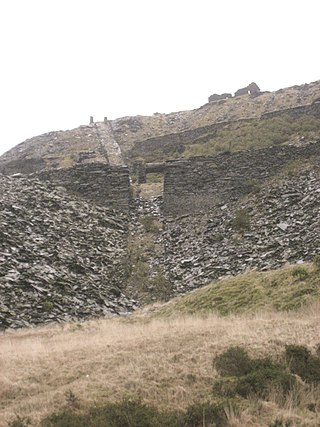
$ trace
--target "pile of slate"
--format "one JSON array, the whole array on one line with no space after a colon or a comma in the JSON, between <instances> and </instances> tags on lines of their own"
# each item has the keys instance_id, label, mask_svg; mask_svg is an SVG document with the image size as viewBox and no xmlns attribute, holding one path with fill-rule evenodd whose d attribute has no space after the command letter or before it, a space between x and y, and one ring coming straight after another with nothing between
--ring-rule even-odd
<instances>
[{"instance_id":1,"label":"pile of slate","mask_svg":"<svg viewBox=\"0 0 320 427\"><path fill-rule=\"evenodd\" d=\"M127 298L122 291L127 276L127 220L125 216L103 207L90 204L66 193L64 189L19 175L9 177L0 175L0 329L24 327L33 324L78 319L104 315L127 314L135 308L136 302Z\"/></svg>"},{"instance_id":2,"label":"pile of slate","mask_svg":"<svg viewBox=\"0 0 320 427\"><path fill-rule=\"evenodd\" d=\"M169 221L165 225L166 230L161 238L165 248L165 257L163 261L167 274L173 285L175 293L183 293L208 283L212 280L251 270L266 270L278 268L287 263L301 263L312 260L314 256L320 254L320 172L318 168L287 179L280 179L264 186L258 194L249 196L238 203L232 202L219 206L215 212L205 216L186 216Z\"/></svg>"}]
</instances>

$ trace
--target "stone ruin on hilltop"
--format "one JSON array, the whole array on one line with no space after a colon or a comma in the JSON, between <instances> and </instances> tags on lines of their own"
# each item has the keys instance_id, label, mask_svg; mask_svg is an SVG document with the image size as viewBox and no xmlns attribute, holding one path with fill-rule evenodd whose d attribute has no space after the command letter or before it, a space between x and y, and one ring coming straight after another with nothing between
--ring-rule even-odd
<instances>
[{"instance_id":1,"label":"stone ruin on hilltop","mask_svg":"<svg viewBox=\"0 0 320 427\"><path fill-rule=\"evenodd\" d=\"M258 96L256 95L260 94L260 88L254 81L247 86L239 89L235 92L234 97L236 97L249 94L253 96ZM220 95L218 94L214 94L209 97L208 100L209 103L217 101L224 100L231 98L232 98L232 94L230 93L224 93Z\"/></svg>"}]
</instances>

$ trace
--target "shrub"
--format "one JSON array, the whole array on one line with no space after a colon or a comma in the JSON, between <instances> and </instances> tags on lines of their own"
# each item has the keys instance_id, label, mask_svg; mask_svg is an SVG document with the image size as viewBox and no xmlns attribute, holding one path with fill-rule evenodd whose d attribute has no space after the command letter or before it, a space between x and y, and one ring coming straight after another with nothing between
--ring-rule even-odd
<instances>
[{"instance_id":1,"label":"shrub","mask_svg":"<svg viewBox=\"0 0 320 427\"><path fill-rule=\"evenodd\" d=\"M70 390L65 393L65 397L67 406L71 409L78 409L80 406L80 402L78 397Z\"/></svg>"},{"instance_id":2,"label":"shrub","mask_svg":"<svg viewBox=\"0 0 320 427\"><path fill-rule=\"evenodd\" d=\"M316 255L313 260L313 264L317 272L320 272L320 255Z\"/></svg>"},{"instance_id":3,"label":"shrub","mask_svg":"<svg viewBox=\"0 0 320 427\"><path fill-rule=\"evenodd\" d=\"M207 236L207 241L208 239L209 243L213 243L220 242L222 241L224 237L223 236L221 233L214 233L214 234Z\"/></svg>"},{"instance_id":4,"label":"shrub","mask_svg":"<svg viewBox=\"0 0 320 427\"><path fill-rule=\"evenodd\" d=\"M298 375L305 381L309 383L320 383L320 358L312 355L310 351L306 347L297 345L287 345L285 351L285 358L290 368L291 372Z\"/></svg>"},{"instance_id":5,"label":"shrub","mask_svg":"<svg viewBox=\"0 0 320 427\"><path fill-rule=\"evenodd\" d=\"M237 211L236 215L233 221L233 225L236 229L240 231L244 231L250 228L250 217L248 212L246 209L242 209L238 211Z\"/></svg>"},{"instance_id":6,"label":"shrub","mask_svg":"<svg viewBox=\"0 0 320 427\"><path fill-rule=\"evenodd\" d=\"M181 420L181 414L174 414L161 412L151 406L145 404L139 400L124 399L121 403L110 403L102 407L97 407L93 408L87 413L83 414L79 414L68 411L58 414L53 414L42 421L42 427L161 427L165 426L172 427L179 427L179 417ZM180 424L181 427L184 425Z\"/></svg>"},{"instance_id":7,"label":"shrub","mask_svg":"<svg viewBox=\"0 0 320 427\"><path fill-rule=\"evenodd\" d=\"M252 362L249 357L245 349L241 347L235 346L231 347L223 353L215 358L213 363L216 370L223 376L235 376L239 377L248 374L252 369Z\"/></svg>"},{"instance_id":8,"label":"shrub","mask_svg":"<svg viewBox=\"0 0 320 427\"><path fill-rule=\"evenodd\" d=\"M276 418L275 420L268 425L268 427L290 427L292 424L290 420L284 421L280 418Z\"/></svg>"},{"instance_id":9,"label":"shrub","mask_svg":"<svg viewBox=\"0 0 320 427\"><path fill-rule=\"evenodd\" d=\"M178 411L174 412L170 412L160 411L153 407L145 404L139 400L124 399L121 403L110 403L101 407L96 407L84 414L77 413L70 411L66 411L59 414L54 414L44 419L41 424L44 427L165 427L184 427L217 426L222 427L227 426L227 418L224 409L224 402L212 403L208 402L191 405L185 412ZM19 425L14 427L21 427Z\"/></svg>"},{"instance_id":10,"label":"shrub","mask_svg":"<svg viewBox=\"0 0 320 427\"><path fill-rule=\"evenodd\" d=\"M42 309L44 312L48 312L52 310L54 306L52 302L48 300L44 300L46 301L43 301L42 305Z\"/></svg>"},{"instance_id":11,"label":"shrub","mask_svg":"<svg viewBox=\"0 0 320 427\"><path fill-rule=\"evenodd\" d=\"M148 292L150 293L152 297L158 301L169 301L172 295L172 286L170 282L166 278L163 272L159 270L156 275L149 279L148 286L149 287Z\"/></svg>"},{"instance_id":12,"label":"shrub","mask_svg":"<svg viewBox=\"0 0 320 427\"><path fill-rule=\"evenodd\" d=\"M297 267L293 269L291 274L292 274L293 277L296 278L301 281L307 279L309 275L308 271L305 268L301 267Z\"/></svg>"},{"instance_id":13,"label":"shrub","mask_svg":"<svg viewBox=\"0 0 320 427\"><path fill-rule=\"evenodd\" d=\"M139 221L143 226L146 232L154 233L159 232L159 225L158 223L152 215L146 215L142 217L141 217Z\"/></svg>"},{"instance_id":14,"label":"shrub","mask_svg":"<svg viewBox=\"0 0 320 427\"><path fill-rule=\"evenodd\" d=\"M236 388L238 381L238 379L234 377L224 377L226 378L222 378L215 381L212 388L213 394L215 396L227 398L234 398L236 395Z\"/></svg>"},{"instance_id":15,"label":"shrub","mask_svg":"<svg viewBox=\"0 0 320 427\"><path fill-rule=\"evenodd\" d=\"M214 403L206 402L204 403L198 403L191 406L187 409L184 419L184 427L216 426L223 427L228 425L226 414L224 408L223 403Z\"/></svg>"},{"instance_id":16,"label":"shrub","mask_svg":"<svg viewBox=\"0 0 320 427\"><path fill-rule=\"evenodd\" d=\"M261 398L266 398L271 388L280 389L283 395L287 395L295 383L295 378L291 374L286 372L282 366L274 364L273 366L267 367L261 367L256 369L250 373L240 378L235 388L236 393L243 397L248 397L251 395L255 395Z\"/></svg>"},{"instance_id":17,"label":"shrub","mask_svg":"<svg viewBox=\"0 0 320 427\"><path fill-rule=\"evenodd\" d=\"M281 390L284 395L287 395L296 381L294 376L286 371L286 367L280 364L275 362L270 358L265 358L251 359L243 348L239 347L231 347L219 356L214 359L214 365L218 372L224 377L229 377L218 380L214 383L213 388L214 393L224 397L233 397L237 394L245 398L252 394L262 398L266 397L271 387L273 387Z\"/></svg>"},{"instance_id":18,"label":"shrub","mask_svg":"<svg viewBox=\"0 0 320 427\"><path fill-rule=\"evenodd\" d=\"M261 185L259 181L254 179L252 179L245 181L244 184L247 192L249 193L258 194L261 190Z\"/></svg>"},{"instance_id":19,"label":"shrub","mask_svg":"<svg viewBox=\"0 0 320 427\"><path fill-rule=\"evenodd\" d=\"M28 417L21 417L18 415L17 414L16 418L8 423L8 427L26 427L30 425L31 423L31 419Z\"/></svg>"}]
</instances>

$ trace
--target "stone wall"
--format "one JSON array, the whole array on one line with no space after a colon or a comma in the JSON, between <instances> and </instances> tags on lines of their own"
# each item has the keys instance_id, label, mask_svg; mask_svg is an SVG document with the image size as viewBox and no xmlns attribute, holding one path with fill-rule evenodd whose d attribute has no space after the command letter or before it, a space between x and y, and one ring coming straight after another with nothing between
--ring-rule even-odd
<instances>
[{"instance_id":1,"label":"stone wall","mask_svg":"<svg viewBox=\"0 0 320 427\"><path fill-rule=\"evenodd\" d=\"M147 182L147 174L150 173L159 173L163 174L166 166L166 162L158 163L146 163L142 161L139 161L134 163L131 169L133 175L136 175L138 184L143 184Z\"/></svg>"},{"instance_id":2,"label":"stone wall","mask_svg":"<svg viewBox=\"0 0 320 427\"><path fill-rule=\"evenodd\" d=\"M45 169L46 165L45 161L41 157L37 158L26 158L11 160L0 165L0 173L6 175L11 175L17 173L29 174L34 173L40 170Z\"/></svg>"},{"instance_id":3,"label":"stone wall","mask_svg":"<svg viewBox=\"0 0 320 427\"><path fill-rule=\"evenodd\" d=\"M274 111L266 113L261 116L261 119L267 119L276 117L280 117L284 115L287 115L296 118L298 118L304 115L310 115L319 118L320 116L320 101L310 104L301 106L293 108Z\"/></svg>"},{"instance_id":4,"label":"stone wall","mask_svg":"<svg viewBox=\"0 0 320 427\"><path fill-rule=\"evenodd\" d=\"M68 192L81 197L89 201L125 212L128 212L130 201L130 190L129 171L127 167L121 166L111 166L101 163L82 164L71 168L43 171L34 175L41 180L50 181L59 186L65 187Z\"/></svg>"},{"instance_id":5,"label":"stone wall","mask_svg":"<svg viewBox=\"0 0 320 427\"><path fill-rule=\"evenodd\" d=\"M174 152L181 153L184 151L185 145L196 143L204 143L215 137L218 130L233 122L221 122L210 125L196 128L178 133L167 134L159 137L153 137L136 143L134 147L129 152L129 158L146 158L146 153L152 155L152 157L156 157L158 152L164 157L168 154L170 155ZM250 122L258 119L243 119L238 122Z\"/></svg>"},{"instance_id":6,"label":"stone wall","mask_svg":"<svg viewBox=\"0 0 320 427\"><path fill-rule=\"evenodd\" d=\"M215 123L211 125L201 127L177 133L167 134L162 136L149 138L135 143L134 147L129 152L129 158L145 158L147 153L153 158L157 158L157 152L163 158L175 152L180 153L184 151L186 145L197 143L205 143L216 137L217 131L233 123L251 123L261 120L257 118L252 118L240 119L236 121L226 121ZM287 116L298 118L304 115L308 115L320 118L320 102L315 102L315 103L288 109L278 110L263 114L261 119L266 120L276 117Z\"/></svg>"},{"instance_id":7,"label":"stone wall","mask_svg":"<svg viewBox=\"0 0 320 427\"><path fill-rule=\"evenodd\" d=\"M223 153L210 157L198 157L186 160L171 161L167 162L164 178L164 211L168 215L200 214L225 203L232 203L251 191L256 182L262 182L278 174L293 161L300 161L316 159L320 159L320 140L319 142L299 147L293 146L273 146L265 149L231 153Z\"/></svg>"}]
</instances>

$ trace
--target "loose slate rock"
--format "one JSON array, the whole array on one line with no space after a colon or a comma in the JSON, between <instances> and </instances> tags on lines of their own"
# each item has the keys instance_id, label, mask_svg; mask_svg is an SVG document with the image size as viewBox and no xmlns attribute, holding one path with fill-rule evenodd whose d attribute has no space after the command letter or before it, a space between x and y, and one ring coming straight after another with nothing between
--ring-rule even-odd
<instances>
[{"instance_id":1,"label":"loose slate rock","mask_svg":"<svg viewBox=\"0 0 320 427\"><path fill-rule=\"evenodd\" d=\"M128 313L135 309L136 302L128 299L122 291L126 278L127 242L127 219L124 215L100 206L96 206L69 195L61 188L19 175L9 177L0 175L0 329L15 328L47 322L86 318L96 316Z\"/></svg>"},{"instance_id":2,"label":"loose slate rock","mask_svg":"<svg viewBox=\"0 0 320 427\"><path fill-rule=\"evenodd\" d=\"M255 269L263 271L278 268L287 263L293 263L312 260L314 256L320 253L320 169L316 167L311 171L306 171L286 180L280 180L264 186L258 194L242 200L224 205L223 215L219 208L211 213L168 221L162 237L165 242L165 257L163 261L168 277L173 285L174 294L184 293L209 283L213 280ZM248 220L247 229L243 230L238 229L234 220L239 210L247 213Z\"/></svg>"}]
</instances>

